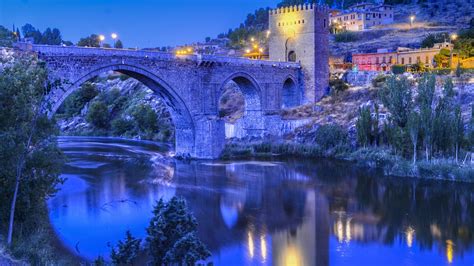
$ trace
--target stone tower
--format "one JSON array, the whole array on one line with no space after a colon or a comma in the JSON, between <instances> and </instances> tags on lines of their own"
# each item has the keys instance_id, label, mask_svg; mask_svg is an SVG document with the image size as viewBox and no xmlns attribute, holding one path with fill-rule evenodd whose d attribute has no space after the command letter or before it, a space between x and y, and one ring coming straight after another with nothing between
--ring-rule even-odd
<instances>
[{"instance_id":1,"label":"stone tower","mask_svg":"<svg viewBox=\"0 0 474 266\"><path fill-rule=\"evenodd\" d=\"M292 61L301 63L304 80L304 103L313 103L321 98L328 87L329 77L329 50L328 46L329 30L329 10L327 6L322 6L315 4L300 5L275 9L269 11L269 27L270 31L269 48L270 61Z\"/></svg>"}]
</instances>

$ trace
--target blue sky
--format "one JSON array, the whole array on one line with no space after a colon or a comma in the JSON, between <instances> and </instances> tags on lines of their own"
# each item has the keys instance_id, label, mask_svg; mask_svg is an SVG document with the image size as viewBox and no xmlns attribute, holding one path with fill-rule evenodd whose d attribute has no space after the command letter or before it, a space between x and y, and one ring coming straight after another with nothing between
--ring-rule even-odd
<instances>
[{"instance_id":1,"label":"blue sky","mask_svg":"<svg viewBox=\"0 0 474 266\"><path fill-rule=\"evenodd\" d=\"M219 33L224 32L239 25L245 18L247 14L261 7L275 7L279 0L0 0L0 24L11 29L12 25L21 26L28 22L43 31L47 27L56 27L60 29L64 39L76 42L81 37L94 33L103 34L110 38L110 33L117 32L126 47L153 47L169 45L184 44L202 40L207 36L215 37Z\"/></svg>"}]
</instances>

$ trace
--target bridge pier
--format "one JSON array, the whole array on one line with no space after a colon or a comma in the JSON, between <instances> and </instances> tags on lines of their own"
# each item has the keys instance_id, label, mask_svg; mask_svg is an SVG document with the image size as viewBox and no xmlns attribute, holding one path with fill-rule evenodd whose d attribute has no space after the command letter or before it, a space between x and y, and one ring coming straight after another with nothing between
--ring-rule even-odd
<instances>
[{"instance_id":1,"label":"bridge pier","mask_svg":"<svg viewBox=\"0 0 474 266\"><path fill-rule=\"evenodd\" d=\"M191 156L197 158L210 159L214 159L219 157L221 153L224 148L225 142L225 124L223 120L218 117L214 115L204 115L195 117L195 141L194 154L191 154Z\"/></svg>"}]
</instances>

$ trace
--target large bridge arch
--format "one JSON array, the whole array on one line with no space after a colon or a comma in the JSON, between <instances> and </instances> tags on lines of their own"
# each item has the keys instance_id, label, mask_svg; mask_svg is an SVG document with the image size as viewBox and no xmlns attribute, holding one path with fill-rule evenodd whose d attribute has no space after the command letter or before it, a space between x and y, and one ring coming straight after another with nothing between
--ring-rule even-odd
<instances>
[{"instance_id":1,"label":"large bridge arch","mask_svg":"<svg viewBox=\"0 0 474 266\"><path fill-rule=\"evenodd\" d=\"M102 66L92 69L85 74L73 81L68 81L63 93L59 96L50 98L51 105L48 115L50 116L54 115L61 105L71 93L79 89L82 84L91 79L103 73L110 71L115 71L131 77L141 82L156 94L161 97L167 106L172 118L173 123L175 127L175 151L177 155L191 156L195 156L195 124L187 106L175 90L164 80L153 73L138 66L127 64L109 64L111 65Z\"/></svg>"},{"instance_id":2,"label":"large bridge arch","mask_svg":"<svg viewBox=\"0 0 474 266\"><path fill-rule=\"evenodd\" d=\"M219 95L218 99L220 99L224 91L225 86L230 82L234 82L240 90L245 100L244 116L242 118L242 125L245 132L246 136L262 136L264 132L264 119L263 114L262 91L256 79L250 74L246 72L235 72L226 78L222 83L219 90Z\"/></svg>"}]
</instances>

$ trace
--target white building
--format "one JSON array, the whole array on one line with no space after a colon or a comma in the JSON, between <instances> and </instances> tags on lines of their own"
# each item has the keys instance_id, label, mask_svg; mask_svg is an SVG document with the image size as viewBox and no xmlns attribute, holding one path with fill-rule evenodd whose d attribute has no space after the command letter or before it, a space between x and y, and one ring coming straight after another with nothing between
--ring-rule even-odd
<instances>
[{"instance_id":1,"label":"white building","mask_svg":"<svg viewBox=\"0 0 474 266\"><path fill-rule=\"evenodd\" d=\"M390 5L381 4L365 3L361 3L352 6L345 10L333 10L331 13L331 25L337 26L336 27L341 30L358 31L369 29L375 26L383 25L392 24L394 20L393 15L394 17L393 7Z\"/></svg>"}]
</instances>

